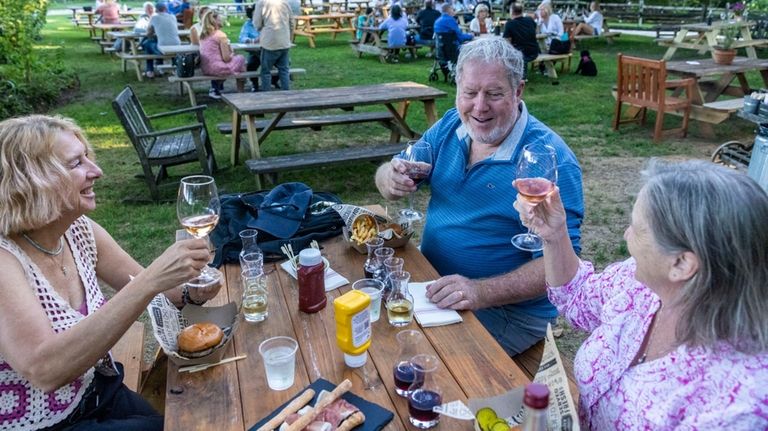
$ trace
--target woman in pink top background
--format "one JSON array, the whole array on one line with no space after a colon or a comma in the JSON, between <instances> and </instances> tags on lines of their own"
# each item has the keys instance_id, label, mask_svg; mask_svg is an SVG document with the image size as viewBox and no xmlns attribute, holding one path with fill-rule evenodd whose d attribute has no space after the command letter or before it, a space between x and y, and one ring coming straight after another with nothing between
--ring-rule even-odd
<instances>
[{"instance_id":1,"label":"woman in pink top background","mask_svg":"<svg viewBox=\"0 0 768 431\"><path fill-rule=\"evenodd\" d=\"M120 5L113 0L105 0L94 12L97 14L101 15L101 23L106 24L116 24L120 22Z\"/></svg>"},{"instance_id":2,"label":"woman in pink top background","mask_svg":"<svg viewBox=\"0 0 768 431\"><path fill-rule=\"evenodd\" d=\"M220 30L221 26L220 18L218 12L210 10L204 15L200 43L200 47L201 69L205 75L224 76L240 73L245 71L245 57L241 55L235 55L231 47L227 35ZM210 90L209 96L218 100L223 89L224 80L212 81L212 84L216 86Z\"/></svg>"},{"instance_id":3,"label":"woman in pink top background","mask_svg":"<svg viewBox=\"0 0 768 431\"><path fill-rule=\"evenodd\" d=\"M625 237L631 259L608 266L602 273L596 273L591 263L582 261L574 254L566 229L564 211L557 188L545 201L535 207L519 196L515 204L522 221L545 240L544 261L550 300L573 326L592 333L576 354L574 369L580 393L580 415L582 424L590 429L693 429L768 430L768 212L768 196L749 176L702 160L670 164L652 159L647 172L647 182L639 193Z\"/></svg>"}]
</instances>

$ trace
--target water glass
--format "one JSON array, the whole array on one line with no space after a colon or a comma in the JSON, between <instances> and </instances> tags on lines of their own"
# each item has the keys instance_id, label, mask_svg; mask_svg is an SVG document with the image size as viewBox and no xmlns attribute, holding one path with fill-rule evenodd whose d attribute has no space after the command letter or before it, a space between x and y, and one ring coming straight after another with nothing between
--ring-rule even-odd
<instances>
[{"instance_id":1,"label":"water glass","mask_svg":"<svg viewBox=\"0 0 768 431\"><path fill-rule=\"evenodd\" d=\"M245 320L252 323L260 322L266 319L268 315L268 299L267 280L266 276L261 269L244 269L241 274L243 289L242 309Z\"/></svg>"},{"instance_id":2,"label":"water glass","mask_svg":"<svg viewBox=\"0 0 768 431\"><path fill-rule=\"evenodd\" d=\"M351 287L355 290L359 290L367 294L372 298L369 306L370 314L370 322L372 323L378 321L380 317L382 294L384 287L384 283L379 280L367 278L355 281Z\"/></svg>"},{"instance_id":3,"label":"water glass","mask_svg":"<svg viewBox=\"0 0 768 431\"><path fill-rule=\"evenodd\" d=\"M251 253L246 253L240 256L241 266L241 270L250 270L263 271L263 254L260 252L249 252Z\"/></svg>"},{"instance_id":4,"label":"water glass","mask_svg":"<svg viewBox=\"0 0 768 431\"><path fill-rule=\"evenodd\" d=\"M376 278L382 281L385 285L383 295L385 303L391 291L391 287L388 281L388 275L389 275L384 266L384 261L389 258L394 256L395 250L391 247L380 247L374 251L374 254L378 263L384 269L380 271Z\"/></svg>"},{"instance_id":5,"label":"water glass","mask_svg":"<svg viewBox=\"0 0 768 431\"><path fill-rule=\"evenodd\" d=\"M289 388L294 385L295 367L295 356L298 346L297 341L290 337L282 336L278 336L267 339L259 345L259 352L263 359L267 381L269 388L273 390L284 390Z\"/></svg>"}]
</instances>

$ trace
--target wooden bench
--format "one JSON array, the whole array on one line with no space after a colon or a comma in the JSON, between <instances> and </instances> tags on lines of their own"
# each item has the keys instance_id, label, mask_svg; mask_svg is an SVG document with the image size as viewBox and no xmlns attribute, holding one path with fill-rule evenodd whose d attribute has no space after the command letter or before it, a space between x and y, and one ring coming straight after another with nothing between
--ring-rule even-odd
<instances>
[{"instance_id":1,"label":"wooden bench","mask_svg":"<svg viewBox=\"0 0 768 431\"><path fill-rule=\"evenodd\" d=\"M142 63L147 60L171 60L175 57L171 55L137 54L134 54L126 52L119 52L115 54L121 59L123 73L127 70L128 63L133 66L139 81L143 81L142 68Z\"/></svg>"},{"instance_id":2,"label":"wooden bench","mask_svg":"<svg viewBox=\"0 0 768 431\"><path fill-rule=\"evenodd\" d=\"M606 25L606 21L604 20L602 29L598 35L589 35L583 34L572 36L575 42L580 42L585 40L596 39L604 39L608 44L612 44L614 41L613 39L620 36L622 33L611 31Z\"/></svg>"},{"instance_id":3,"label":"wooden bench","mask_svg":"<svg viewBox=\"0 0 768 431\"><path fill-rule=\"evenodd\" d=\"M527 350L517 355L512 357L515 362L532 381L538 370L544 350L544 340L541 340ZM579 399L578 394L578 386L573 371L573 362L560 355L568 379L570 391L577 411Z\"/></svg>"},{"instance_id":4,"label":"wooden bench","mask_svg":"<svg viewBox=\"0 0 768 431\"><path fill-rule=\"evenodd\" d=\"M553 79L557 79L558 77L555 65L560 62L560 72L565 73L570 71L572 53L568 53L566 54L541 54L534 60L530 63L532 72L540 63L544 65L548 76Z\"/></svg>"},{"instance_id":5,"label":"wooden bench","mask_svg":"<svg viewBox=\"0 0 768 431\"><path fill-rule=\"evenodd\" d=\"M111 350L112 354L114 360L123 364L124 368L124 384L130 389L134 391L139 392L141 388L142 378L142 372L145 371L143 358L144 352L144 324L138 321L133 323L126 333L120 339Z\"/></svg>"},{"instance_id":6,"label":"wooden bench","mask_svg":"<svg viewBox=\"0 0 768 431\"><path fill-rule=\"evenodd\" d=\"M361 58L363 53L371 54L379 57L380 62L383 63L391 62L391 60L396 58L394 53L397 51L407 51L411 53L411 58L416 59L419 48L427 47L429 46L421 44L406 45L391 47L360 43L360 40L352 40L348 42L353 51L357 54L358 58Z\"/></svg>"},{"instance_id":7,"label":"wooden bench","mask_svg":"<svg viewBox=\"0 0 768 431\"><path fill-rule=\"evenodd\" d=\"M305 153L267 157L258 159L250 159L245 162L250 172L256 175L265 174L272 183L277 183L277 172L293 170L357 161L370 161L389 158L402 151L405 147L405 143L388 143L374 146L343 148Z\"/></svg>"},{"instance_id":8,"label":"wooden bench","mask_svg":"<svg viewBox=\"0 0 768 431\"><path fill-rule=\"evenodd\" d=\"M309 128L315 131L320 131L323 126L360 123L377 121L381 122L388 128L394 128L393 122L394 118L389 111L383 111L379 112L358 112L316 116L284 117L277 124L273 130L284 130L300 128ZM218 123L217 130L221 133L227 135L232 133L232 123ZM257 131L263 130L270 124L271 120L261 120L253 122ZM242 123L241 128L241 132L247 132L247 125Z\"/></svg>"},{"instance_id":9,"label":"wooden bench","mask_svg":"<svg viewBox=\"0 0 768 431\"><path fill-rule=\"evenodd\" d=\"M195 95L191 84L194 82L208 82L214 80L224 80L235 79L238 93L244 91L245 79L258 78L260 75L260 71L249 71L226 76L195 75L190 77L179 77L175 75L169 76L168 81L171 83L179 83L179 93L183 96L185 89L189 96L192 107L197 105ZM306 70L302 68L291 68L289 71L292 81L297 74L305 74ZM271 73L273 77L278 74L277 70L275 68Z\"/></svg>"}]
</instances>

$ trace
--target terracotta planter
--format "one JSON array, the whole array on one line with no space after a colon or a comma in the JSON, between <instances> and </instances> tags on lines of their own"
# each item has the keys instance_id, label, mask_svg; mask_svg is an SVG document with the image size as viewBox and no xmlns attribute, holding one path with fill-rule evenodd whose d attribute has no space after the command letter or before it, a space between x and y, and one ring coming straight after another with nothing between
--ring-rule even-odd
<instances>
[{"instance_id":1,"label":"terracotta planter","mask_svg":"<svg viewBox=\"0 0 768 431\"><path fill-rule=\"evenodd\" d=\"M713 59L716 64L727 65L731 64L736 55L736 50L734 49L725 50L719 49L714 49L712 52Z\"/></svg>"}]
</instances>

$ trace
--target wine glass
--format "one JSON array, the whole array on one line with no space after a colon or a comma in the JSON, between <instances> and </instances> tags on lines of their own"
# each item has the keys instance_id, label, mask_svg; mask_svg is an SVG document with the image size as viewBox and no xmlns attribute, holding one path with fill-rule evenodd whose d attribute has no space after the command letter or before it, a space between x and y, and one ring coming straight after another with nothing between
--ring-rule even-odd
<instances>
[{"instance_id":1,"label":"wine glass","mask_svg":"<svg viewBox=\"0 0 768 431\"><path fill-rule=\"evenodd\" d=\"M395 158L400 159L407 169L405 173L418 187L429 175L432 168L432 148L430 144L422 139L415 141L409 141L404 153L396 155ZM417 221L423 219L424 215L413 208L413 193L409 193L409 207L399 211L402 220L410 222Z\"/></svg>"},{"instance_id":2,"label":"wine glass","mask_svg":"<svg viewBox=\"0 0 768 431\"><path fill-rule=\"evenodd\" d=\"M527 145L523 148L516 172L516 178L513 185L521 196L530 203L537 204L545 199L549 193L554 190L557 179L557 162L554 148L548 145L537 143ZM512 244L519 249L526 251L539 251L543 249L543 240L538 235L531 233L529 228L527 233L515 235L512 239Z\"/></svg>"},{"instance_id":3,"label":"wine glass","mask_svg":"<svg viewBox=\"0 0 768 431\"><path fill-rule=\"evenodd\" d=\"M214 178L210 176L200 175L182 177L179 189L177 201L177 215L181 224L189 234L196 238L205 238L215 228L219 220L220 202ZM218 279L219 273L215 269L206 266L198 279L203 282Z\"/></svg>"}]
</instances>

